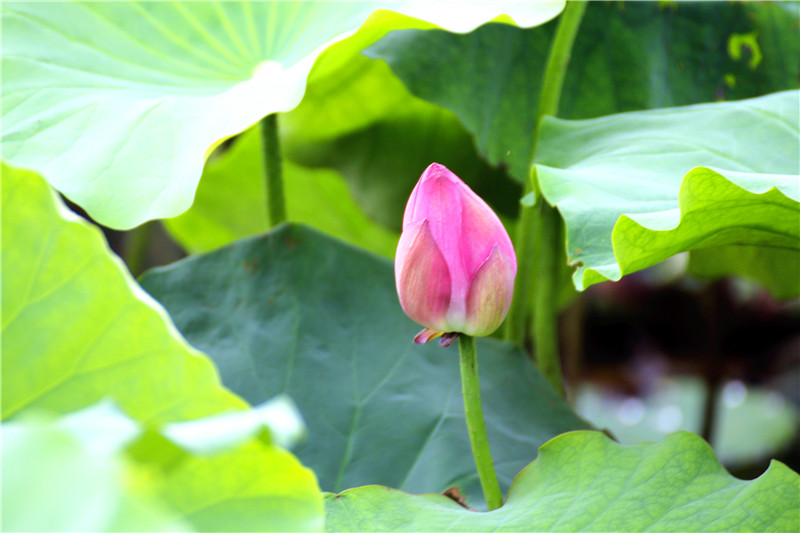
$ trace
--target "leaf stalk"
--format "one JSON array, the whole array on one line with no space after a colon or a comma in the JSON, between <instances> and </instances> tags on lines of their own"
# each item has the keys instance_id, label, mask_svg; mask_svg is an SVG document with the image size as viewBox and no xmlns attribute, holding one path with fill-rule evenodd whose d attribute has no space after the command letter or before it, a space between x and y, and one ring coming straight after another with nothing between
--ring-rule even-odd
<instances>
[{"instance_id":1,"label":"leaf stalk","mask_svg":"<svg viewBox=\"0 0 800 533\"><path fill-rule=\"evenodd\" d=\"M586 8L586 1L569 1L561 17L550 49L538 106L537 117L531 151L531 171L525 186L525 196L534 192L536 199L535 206L522 206L517 234L517 243L521 266L515 296L505 330L505 339L520 345L525 344L528 316L532 316L531 320L535 355L540 368L553 386L563 395L564 391L559 359L557 318L558 314L558 288L559 259L563 254L560 216L556 210L543 201L533 162L542 117L548 115L553 116L557 114L563 86L575 38Z\"/></svg>"},{"instance_id":2,"label":"leaf stalk","mask_svg":"<svg viewBox=\"0 0 800 533\"><path fill-rule=\"evenodd\" d=\"M479 382L476 346L474 337L462 333L459 337L460 366L466 422L473 454L480 481L488 507L489 511L502 507L503 499L490 451L482 410Z\"/></svg>"},{"instance_id":3,"label":"leaf stalk","mask_svg":"<svg viewBox=\"0 0 800 533\"><path fill-rule=\"evenodd\" d=\"M287 220L282 171L282 163L279 140L277 114L273 113L261 119L261 134L265 190L265 198L268 227L273 227Z\"/></svg>"}]
</instances>

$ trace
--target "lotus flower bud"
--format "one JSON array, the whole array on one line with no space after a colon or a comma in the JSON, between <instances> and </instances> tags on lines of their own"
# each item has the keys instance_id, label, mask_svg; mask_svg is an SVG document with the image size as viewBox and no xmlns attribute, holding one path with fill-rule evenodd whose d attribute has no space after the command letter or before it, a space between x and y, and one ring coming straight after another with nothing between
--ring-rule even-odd
<instances>
[{"instance_id":1,"label":"lotus flower bud","mask_svg":"<svg viewBox=\"0 0 800 533\"><path fill-rule=\"evenodd\" d=\"M396 285L401 306L409 317L426 328L414 340L419 344L443 335L440 344L447 346L461 333L476 336L489 335L497 329L507 314L512 297L517 265L512 243L504 227L493 210L459 178L443 165L433 163L424 172L411 194L404 213L402 233L398 245L395 262Z\"/></svg>"}]
</instances>

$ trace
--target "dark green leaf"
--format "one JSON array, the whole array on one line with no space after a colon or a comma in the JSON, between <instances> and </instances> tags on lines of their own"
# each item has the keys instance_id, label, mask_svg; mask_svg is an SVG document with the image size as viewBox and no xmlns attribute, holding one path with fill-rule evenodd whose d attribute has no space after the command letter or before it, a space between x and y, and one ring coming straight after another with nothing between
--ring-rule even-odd
<instances>
[{"instance_id":1,"label":"dark green leaf","mask_svg":"<svg viewBox=\"0 0 800 533\"><path fill-rule=\"evenodd\" d=\"M408 96L406 104L365 129L325 142L305 143L300 139L294 139L289 147L288 156L304 165L335 168L347 179L354 196L368 215L385 226L399 231L406 200L425 168L432 162L441 163L457 174L502 215L516 215L520 187L507 179L504 172L489 167L475 151L469 135L450 112Z\"/></svg>"},{"instance_id":2,"label":"dark green leaf","mask_svg":"<svg viewBox=\"0 0 800 533\"><path fill-rule=\"evenodd\" d=\"M193 205L186 213L165 222L165 226L173 237L190 252L196 253L208 251L243 237L264 232L268 230L259 128L258 126L241 135L231 148L219 157L209 161L205 168ZM342 239L388 257L393 257L399 235L379 226L367 218L352 198L343 179L333 171L326 169L313 170L301 167L287 160L283 164L284 189L288 219L303 222Z\"/></svg>"},{"instance_id":3,"label":"dark green leaf","mask_svg":"<svg viewBox=\"0 0 800 533\"><path fill-rule=\"evenodd\" d=\"M740 99L798 87L800 44L796 10L774 3L590 2L576 40L561 100L559 116L567 118L586 118L623 111L706 102L722 98ZM453 111L475 139L481 153L493 164L506 164L516 179L526 180L542 75L556 21L528 30L492 24L480 28L467 35L455 35L440 31L396 30L365 51L370 57L384 59L415 95ZM738 59L729 56L728 43L739 35L753 35L752 40L737 40L737 50L757 42L763 59L752 66L750 51L743 49Z\"/></svg>"},{"instance_id":4,"label":"dark green leaf","mask_svg":"<svg viewBox=\"0 0 800 533\"><path fill-rule=\"evenodd\" d=\"M435 345L417 346L411 340L419 328L403 315L396 296L391 263L338 242L304 227L287 225L261 237L243 240L223 249L147 273L141 280L146 289L165 305L186 337L216 360L225 384L254 403L284 391L297 402L308 424L309 441L295 450L299 458L317 473L322 489L335 491L375 482L412 491L441 491L455 484L465 490L472 504L479 507L481 499L463 415L457 351ZM482 392L489 437L502 485L507 488L515 474L534 457L537 446L560 432L586 427L529 362L525 354L509 344L484 339L478 346Z\"/></svg>"}]
</instances>

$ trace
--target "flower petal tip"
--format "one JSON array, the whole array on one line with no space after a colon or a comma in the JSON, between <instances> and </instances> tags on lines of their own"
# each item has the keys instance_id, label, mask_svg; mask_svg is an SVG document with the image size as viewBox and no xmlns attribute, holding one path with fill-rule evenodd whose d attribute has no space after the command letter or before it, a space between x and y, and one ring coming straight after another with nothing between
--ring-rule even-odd
<instances>
[{"instance_id":1,"label":"flower petal tip","mask_svg":"<svg viewBox=\"0 0 800 533\"><path fill-rule=\"evenodd\" d=\"M443 334L439 341L440 347L446 348L450 346L462 333L456 332L449 332Z\"/></svg>"},{"instance_id":2,"label":"flower petal tip","mask_svg":"<svg viewBox=\"0 0 800 533\"><path fill-rule=\"evenodd\" d=\"M444 335L444 332L434 330L429 328L425 328L416 335L414 339L414 343L419 344L424 344L429 341Z\"/></svg>"}]
</instances>

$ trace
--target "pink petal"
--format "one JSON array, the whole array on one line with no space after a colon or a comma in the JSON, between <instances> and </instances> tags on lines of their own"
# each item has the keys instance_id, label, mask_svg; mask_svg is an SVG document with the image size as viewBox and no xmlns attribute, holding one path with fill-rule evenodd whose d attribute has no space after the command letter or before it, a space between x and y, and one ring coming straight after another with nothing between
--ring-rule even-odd
<instances>
[{"instance_id":1,"label":"pink petal","mask_svg":"<svg viewBox=\"0 0 800 533\"><path fill-rule=\"evenodd\" d=\"M446 317L451 297L451 279L447 264L431 234L428 221L424 220L405 228L399 240L395 263L395 273L397 290L401 305L406 313L411 319L428 328L440 331L446 331Z\"/></svg>"},{"instance_id":2,"label":"pink petal","mask_svg":"<svg viewBox=\"0 0 800 533\"><path fill-rule=\"evenodd\" d=\"M470 277L483 265L493 248L497 246L501 254L505 257L512 269L514 276L516 272L516 257L512 242L502 223L492 209L465 184L462 196L462 232L461 236L462 248L462 259L465 269Z\"/></svg>"},{"instance_id":3,"label":"pink petal","mask_svg":"<svg viewBox=\"0 0 800 533\"><path fill-rule=\"evenodd\" d=\"M444 332L434 330L429 328L425 328L416 335L413 341L418 344L424 344L431 340L442 336Z\"/></svg>"},{"instance_id":4,"label":"pink petal","mask_svg":"<svg viewBox=\"0 0 800 533\"><path fill-rule=\"evenodd\" d=\"M484 263L477 270L471 282L467 297L466 307L467 311L467 325L464 332L470 335L479 336L489 335L499 327L508 312L513 292L516 265L511 263L501 251L499 247L495 245Z\"/></svg>"},{"instance_id":5,"label":"pink petal","mask_svg":"<svg viewBox=\"0 0 800 533\"><path fill-rule=\"evenodd\" d=\"M404 215L404 228L420 220L427 220L430 225L430 231L447 264L452 283L450 307L456 323L463 321L466 292L468 288L468 282L472 272L465 269L465 264L462 258L462 205L463 191L468 189L458 177L445 167L437 163L433 163L425 170L410 197Z\"/></svg>"}]
</instances>

